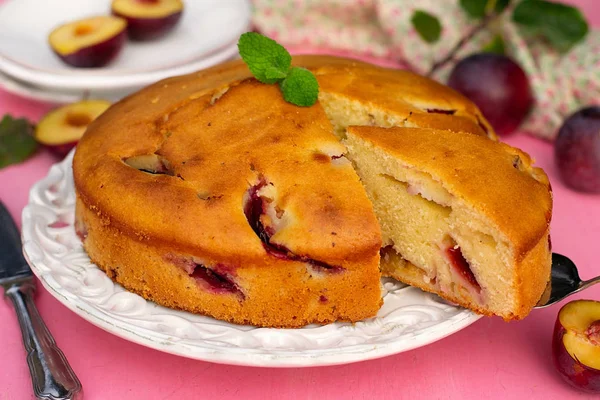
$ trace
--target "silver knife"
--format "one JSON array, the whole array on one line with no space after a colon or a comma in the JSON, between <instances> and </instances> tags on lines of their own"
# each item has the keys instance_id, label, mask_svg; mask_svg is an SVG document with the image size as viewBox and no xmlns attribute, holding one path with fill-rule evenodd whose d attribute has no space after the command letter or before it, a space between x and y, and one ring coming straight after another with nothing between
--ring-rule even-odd
<instances>
[{"instance_id":1,"label":"silver knife","mask_svg":"<svg viewBox=\"0 0 600 400\"><path fill-rule=\"evenodd\" d=\"M5 289L5 294L13 303L21 330L23 342L27 353L27 361L31 375L34 393L37 399L55 400L70 399L79 400L83 398L82 386L63 353L57 346L55 341L38 312L33 301L33 296L35 285L33 274L22 253L22 247L19 232L5 206L0 201L0 285Z\"/></svg>"}]
</instances>

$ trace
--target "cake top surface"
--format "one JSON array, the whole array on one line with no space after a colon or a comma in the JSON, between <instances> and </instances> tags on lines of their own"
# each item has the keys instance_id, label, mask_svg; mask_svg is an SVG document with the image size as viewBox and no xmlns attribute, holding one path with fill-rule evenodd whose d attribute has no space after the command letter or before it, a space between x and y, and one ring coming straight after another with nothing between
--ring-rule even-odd
<instances>
[{"instance_id":1,"label":"cake top surface","mask_svg":"<svg viewBox=\"0 0 600 400\"><path fill-rule=\"evenodd\" d=\"M529 155L520 150L505 144L467 133L418 128L400 128L350 127L348 133L350 140L357 137L381 149L387 154L395 158L404 167L414 169L427 174L437 181L452 195L457 196L486 217L501 230L516 247L519 253L523 254L531 249L547 231L551 219L552 201L551 189L546 174L539 168L533 166L533 161Z\"/></svg>"},{"instance_id":2,"label":"cake top surface","mask_svg":"<svg viewBox=\"0 0 600 400\"><path fill-rule=\"evenodd\" d=\"M199 248L206 255L231 254L232 262L264 256L263 244L247 212L248 200L254 193L263 199L263 214L275 214L260 223L270 232L272 242L296 253L333 263L372 253L380 244L379 229L370 204L350 163L342 156L346 149L333 134L332 126L320 102L311 107L298 107L285 102L276 86L257 83L241 59L195 73L163 80L118 102L91 124L78 145L73 164L76 189L83 201L109 220L112 225L144 240L168 243L190 253ZM413 124L442 125L454 130L466 130L479 135L493 135L493 130L474 105L460 94L438 83L406 71L389 70L352 60L322 56L297 56L292 63L311 69L317 77L321 91L382 110Z\"/></svg>"}]
</instances>

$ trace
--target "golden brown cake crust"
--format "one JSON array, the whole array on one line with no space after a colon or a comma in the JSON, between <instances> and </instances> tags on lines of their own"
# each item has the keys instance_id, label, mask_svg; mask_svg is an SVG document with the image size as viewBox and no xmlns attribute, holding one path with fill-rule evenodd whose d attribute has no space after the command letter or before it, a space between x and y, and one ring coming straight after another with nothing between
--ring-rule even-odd
<instances>
[{"instance_id":1,"label":"golden brown cake crust","mask_svg":"<svg viewBox=\"0 0 600 400\"><path fill-rule=\"evenodd\" d=\"M284 101L278 88L245 78L248 72L239 62L211 70L160 82L117 103L91 125L78 146L73 163L78 212L87 235L84 245L94 262L108 272L117 266L120 272L113 277L127 288L165 305L203 313L222 319L265 326L302 326L308 323L341 320L357 321L375 315L381 304L378 259L381 242L379 227L367 197L351 165L342 155L345 149L333 134L331 125L321 105L301 109ZM277 213L283 212L282 222L269 239L270 250L246 213L249 192L263 184L272 190ZM227 279L236 283L235 293L207 293L206 287L192 284L194 271L208 267L213 280ZM163 174L149 174L129 161L147 156L160 161ZM168 270L180 276L178 284L164 279L138 280L139 276L170 276ZM267 313L285 303L286 298L296 304L286 312ZM257 275L273 287L270 292L256 281ZM125 251L124 243L137 248L137 252ZM190 286L193 296L183 289ZM308 284L311 279L321 283Z\"/></svg>"}]
</instances>

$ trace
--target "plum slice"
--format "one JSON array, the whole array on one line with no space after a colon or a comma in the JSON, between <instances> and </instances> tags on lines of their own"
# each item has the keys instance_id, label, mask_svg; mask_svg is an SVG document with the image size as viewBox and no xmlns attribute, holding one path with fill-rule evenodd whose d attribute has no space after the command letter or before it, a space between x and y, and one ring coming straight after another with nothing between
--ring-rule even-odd
<instances>
[{"instance_id":1,"label":"plum slice","mask_svg":"<svg viewBox=\"0 0 600 400\"><path fill-rule=\"evenodd\" d=\"M345 268L329 264L322 261L316 260L306 255L300 255L295 253L285 246L272 242L271 237L276 233L276 229L269 216L269 208L277 209L272 200L260 194L261 190L269 184L264 177L260 177L258 183L250 187L245 198L244 212L249 224L261 241L267 253L277 258L286 260L303 262L320 271L335 273L343 272ZM281 209L276 214L282 214Z\"/></svg>"},{"instance_id":2,"label":"plum slice","mask_svg":"<svg viewBox=\"0 0 600 400\"><path fill-rule=\"evenodd\" d=\"M459 246L455 244L454 246L450 246L445 250L445 254L447 258L450 262L455 271L467 282L475 289L477 293L481 293L481 287L472 271L468 262L463 255L461 250Z\"/></svg>"},{"instance_id":3,"label":"plum slice","mask_svg":"<svg viewBox=\"0 0 600 400\"><path fill-rule=\"evenodd\" d=\"M162 174L171 176L175 175L173 171L170 166L170 163L164 158L156 154L150 154L148 155L142 155L134 156L123 159L125 163L133 168L140 170L140 171L152 174Z\"/></svg>"},{"instance_id":4,"label":"plum slice","mask_svg":"<svg viewBox=\"0 0 600 400\"><path fill-rule=\"evenodd\" d=\"M168 254L163 258L169 262L184 270L189 276L195 279L200 286L207 289L211 292L217 294L233 294L238 295L243 299L245 296L233 278L232 273L228 272L232 269L219 263L211 268L202 263L198 262L194 258Z\"/></svg>"},{"instance_id":5,"label":"plum slice","mask_svg":"<svg viewBox=\"0 0 600 400\"><path fill-rule=\"evenodd\" d=\"M243 295L242 293L233 280L225 274L221 274L201 264L196 264L193 272L190 276L197 280L203 281L208 284L212 291L216 293L231 293Z\"/></svg>"}]
</instances>

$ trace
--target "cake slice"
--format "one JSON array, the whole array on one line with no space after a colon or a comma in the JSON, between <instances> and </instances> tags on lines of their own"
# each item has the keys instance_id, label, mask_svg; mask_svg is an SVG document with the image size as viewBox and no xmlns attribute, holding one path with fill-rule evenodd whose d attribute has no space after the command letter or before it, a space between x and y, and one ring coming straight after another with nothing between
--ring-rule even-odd
<instances>
[{"instance_id":1,"label":"cake slice","mask_svg":"<svg viewBox=\"0 0 600 400\"><path fill-rule=\"evenodd\" d=\"M372 202L382 230L383 242L381 266L383 274L439 295L446 299L487 315L498 315L507 320L524 318L539 300L549 279L551 262L549 231L552 199L548 179L541 169L532 167L531 157L519 150L474 134L419 128L351 127L347 131L346 143L349 154Z\"/></svg>"}]
</instances>

